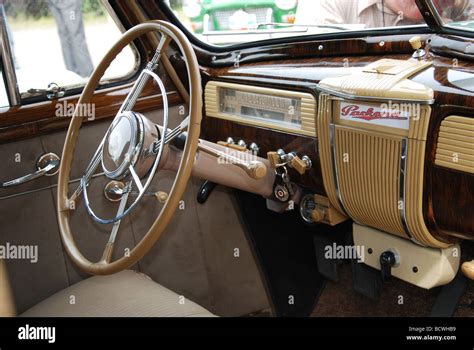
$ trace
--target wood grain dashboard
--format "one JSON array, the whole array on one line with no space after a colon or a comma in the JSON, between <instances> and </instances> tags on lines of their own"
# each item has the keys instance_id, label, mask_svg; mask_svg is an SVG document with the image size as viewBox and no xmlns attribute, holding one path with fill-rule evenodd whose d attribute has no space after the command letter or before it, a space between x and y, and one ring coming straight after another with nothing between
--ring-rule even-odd
<instances>
[{"instance_id":1,"label":"wood grain dashboard","mask_svg":"<svg viewBox=\"0 0 474 350\"><path fill-rule=\"evenodd\" d=\"M424 156L422 203L422 216L431 235L440 242L454 242L459 238L474 239L474 220L472 213L474 206L474 177L472 173L452 169L435 164L439 130L442 122L447 116L460 115L471 120L474 116L472 109L474 105L474 90L461 84L460 80L474 79L474 68L469 62L460 60L454 66L451 59L431 54L429 59L431 66L416 73L409 80L424 85L434 90L434 101L432 105L426 139L426 149ZM355 56L346 60L340 57L325 57L323 61L316 58L261 62L242 64L238 67L203 67L203 87L211 80L270 88L310 93L317 97L322 93L317 84L324 78L345 75L380 58L376 56ZM217 141L230 136L235 139L243 139L246 143L256 141L264 152L281 148L288 152L294 150L311 155L314 164L312 171L302 176L292 173L292 178L297 184L317 193L327 195L322 177L317 137L304 137L262 127L244 125L238 122L213 118L204 118L203 127L203 137L212 141ZM410 55L386 55L382 58L405 60L409 59Z\"/></svg>"}]
</instances>

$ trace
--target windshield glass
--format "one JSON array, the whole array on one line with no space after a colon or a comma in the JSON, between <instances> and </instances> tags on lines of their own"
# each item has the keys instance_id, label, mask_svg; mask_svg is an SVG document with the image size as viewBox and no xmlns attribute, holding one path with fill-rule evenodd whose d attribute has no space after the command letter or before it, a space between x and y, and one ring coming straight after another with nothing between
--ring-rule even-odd
<instances>
[{"instance_id":1,"label":"windshield glass","mask_svg":"<svg viewBox=\"0 0 474 350\"><path fill-rule=\"evenodd\" d=\"M235 44L244 42L300 35L316 34L377 28L388 28L396 26L425 25L423 18L414 0L174 0L166 1L175 14L185 26L201 40L210 44L221 45Z\"/></svg>"},{"instance_id":2,"label":"windshield glass","mask_svg":"<svg viewBox=\"0 0 474 350\"><path fill-rule=\"evenodd\" d=\"M434 6L443 25L455 29L467 31L474 31L474 0L433 0L432 2Z\"/></svg>"}]
</instances>

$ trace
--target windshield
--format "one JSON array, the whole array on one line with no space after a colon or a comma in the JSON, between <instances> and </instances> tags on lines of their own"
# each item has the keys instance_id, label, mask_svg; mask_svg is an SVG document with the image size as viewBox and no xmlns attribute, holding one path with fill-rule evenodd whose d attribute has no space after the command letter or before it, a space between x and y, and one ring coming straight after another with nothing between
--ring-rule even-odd
<instances>
[{"instance_id":1,"label":"windshield","mask_svg":"<svg viewBox=\"0 0 474 350\"><path fill-rule=\"evenodd\" d=\"M355 30L363 30L377 28L388 28L396 26L426 25L420 12L414 0L173 0L168 3L175 14L185 26L201 40L207 43L218 45L236 44L245 42L300 35L316 34Z\"/></svg>"},{"instance_id":2,"label":"windshield","mask_svg":"<svg viewBox=\"0 0 474 350\"><path fill-rule=\"evenodd\" d=\"M474 0L432 0L433 6L437 12L442 25L449 28L473 32L474 30Z\"/></svg>"}]
</instances>

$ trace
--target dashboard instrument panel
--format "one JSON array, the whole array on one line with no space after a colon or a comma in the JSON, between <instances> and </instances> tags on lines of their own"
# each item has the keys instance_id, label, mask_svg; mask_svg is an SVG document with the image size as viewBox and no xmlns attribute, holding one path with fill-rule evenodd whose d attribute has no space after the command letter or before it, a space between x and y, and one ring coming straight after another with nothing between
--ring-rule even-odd
<instances>
[{"instance_id":1,"label":"dashboard instrument panel","mask_svg":"<svg viewBox=\"0 0 474 350\"><path fill-rule=\"evenodd\" d=\"M284 131L295 134L310 136L316 136L315 124L316 108L316 100L314 96L308 93L298 92L221 82L217 81L210 81L205 87L205 101L206 115L211 117L229 120L249 125Z\"/></svg>"}]
</instances>

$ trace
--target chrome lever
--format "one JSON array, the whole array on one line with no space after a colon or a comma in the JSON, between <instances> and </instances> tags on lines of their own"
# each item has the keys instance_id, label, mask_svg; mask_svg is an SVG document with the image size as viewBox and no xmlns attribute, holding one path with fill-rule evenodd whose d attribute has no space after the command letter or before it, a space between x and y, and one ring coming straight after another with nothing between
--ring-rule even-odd
<instances>
[{"instance_id":1,"label":"chrome lever","mask_svg":"<svg viewBox=\"0 0 474 350\"><path fill-rule=\"evenodd\" d=\"M61 87L57 84L53 82L54 83L50 83L46 89L37 89L33 88L28 90L28 93L32 95L46 95L46 97L50 100L52 100L64 97L65 93L65 89Z\"/></svg>"},{"instance_id":2,"label":"chrome lever","mask_svg":"<svg viewBox=\"0 0 474 350\"><path fill-rule=\"evenodd\" d=\"M52 176L56 174L59 170L60 158L56 154L52 153L48 153L43 155L39 158L37 162L37 166L38 170L32 173L4 183L0 183L0 188L7 188L17 186L41 177L44 176Z\"/></svg>"}]
</instances>

